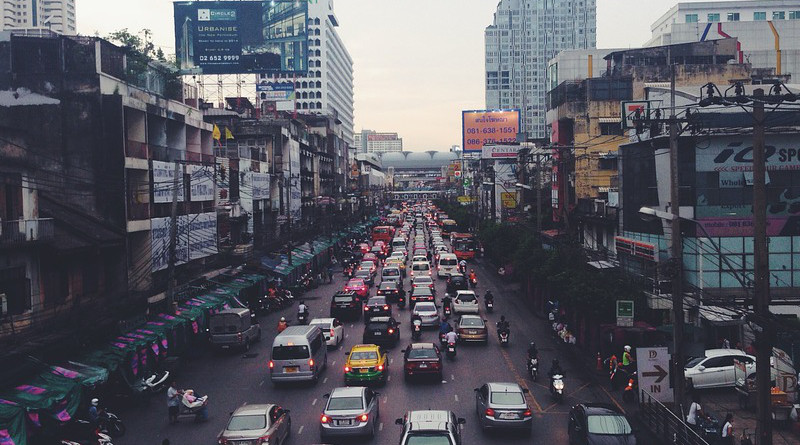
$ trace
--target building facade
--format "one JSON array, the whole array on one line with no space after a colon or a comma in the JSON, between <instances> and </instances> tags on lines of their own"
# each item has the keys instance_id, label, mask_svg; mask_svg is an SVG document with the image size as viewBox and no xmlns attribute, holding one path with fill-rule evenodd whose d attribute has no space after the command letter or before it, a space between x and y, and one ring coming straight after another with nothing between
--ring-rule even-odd
<instances>
[{"instance_id":1,"label":"building facade","mask_svg":"<svg viewBox=\"0 0 800 445\"><path fill-rule=\"evenodd\" d=\"M371 130L361 130L361 132L355 134L354 141L354 147L361 153L374 153L403 152L403 139L399 137L397 133L392 133L378 132Z\"/></svg>"},{"instance_id":2,"label":"building facade","mask_svg":"<svg viewBox=\"0 0 800 445\"><path fill-rule=\"evenodd\" d=\"M76 23L75 0L50 0L46 1L28 0L2 0L3 10L2 30L6 31L13 30L25 30L29 31L44 30L66 35L75 35L77 31Z\"/></svg>"},{"instance_id":3,"label":"building facade","mask_svg":"<svg viewBox=\"0 0 800 445\"><path fill-rule=\"evenodd\" d=\"M485 29L485 66L486 72L485 97L487 109L519 109L521 113L521 132L526 133L528 138L541 138L547 135L545 112L548 61L564 50L596 48L596 0L577 1L567 0L550 1L532 0L501 0L495 13L493 23Z\"/></svg>"}]
</instances>

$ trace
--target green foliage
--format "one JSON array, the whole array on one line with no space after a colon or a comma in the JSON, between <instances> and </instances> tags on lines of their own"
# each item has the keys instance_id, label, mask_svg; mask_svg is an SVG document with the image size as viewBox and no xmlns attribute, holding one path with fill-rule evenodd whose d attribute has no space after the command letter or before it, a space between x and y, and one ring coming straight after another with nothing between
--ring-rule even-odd
<instances>
[{"instance_id":1,"label":"green foliage","mask_svg":"<svg viewBox=\"0 0 800 445\"><path fill-rule=\"evenodd\" d=\"M144 29L135 34L130 32L126 27L108 35L106 39L122 47L126 53L126 80L136 84L143 85L142 80L151 69L150 62L158 62L163 68L160 73L165 77L165 96L171 98L180 98L182 93L182 84L173 60L168 60L162 49L155 46L152 40L152 32L148 29Z\"/></svg>"}]
</instances>

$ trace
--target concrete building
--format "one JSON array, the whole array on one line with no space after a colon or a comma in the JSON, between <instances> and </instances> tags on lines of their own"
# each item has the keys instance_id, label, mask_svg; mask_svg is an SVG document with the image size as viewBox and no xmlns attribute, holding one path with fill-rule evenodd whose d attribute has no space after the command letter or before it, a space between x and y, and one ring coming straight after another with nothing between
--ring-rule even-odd
<instances>
[{"instance_id":1,"label":"concrete building","mask_svg":"<svg viewBox=\"0 0 800 445\"><path fill-rule=\"evenodd\" d=\"M739 43L738 63L750 63L753 68L775 68L777 74L789 74L796 75L800 73L800 0L751 0L749 1L724 1L689 3L679 3L668 11L651 26L652 36L644 46L655 46L736 37Z\"/></svg>"},{"instance_id":2,"label":"concrete building","mask_svg":"<svg viewBox=\"0 0 800 445\"><path fill-rule=\"evenodd\" d=\"M355 134L354 145L360 153L374 153L403 152L403 140L395 133L378 132L371 130L361 130L361 132Z\"/></svg>"},{"instance_id":3,"label":"concrete building","mask_svg":"<svg viewBox=\"0 0 800 445\"><path fill-rule=\"evenodd\" d=\"M596 48L596 0L573 1L501 0L495 13L493 23L485 29L486 109L519 109L521 113L521 132L527 133L527 138L541 138L547 135L545 112L548 61L564 50Z\"/></svg>"},{"instance_id":4,"label":"concrete building","mask_svg":"<svg viewBox=\"0 0 800 445\"><path fill-rule=\"evenodd\" d=\"M23 30L35 32L41 30L67 35L75 35L77 31L76 24L75 0L50 0L46 1L28 0L2 0L3 8L3 13L0 31Z\"/></svg>"}]
</instances>

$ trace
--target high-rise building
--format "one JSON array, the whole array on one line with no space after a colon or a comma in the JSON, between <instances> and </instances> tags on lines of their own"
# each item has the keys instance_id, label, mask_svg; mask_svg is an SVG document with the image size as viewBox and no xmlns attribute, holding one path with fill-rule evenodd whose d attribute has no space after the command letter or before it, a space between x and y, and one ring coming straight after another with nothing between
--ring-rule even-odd
<instances>
[{"instance_id":1,"label":"high-rise building","mask_svg":"<svg viewBox=\"0 0 800 445\"><path fill-rule=\"evenodd\" d=\"M371 130L361 130L361 132L355 134L353 146L361 153L374 153L403 152L403 140L399 137L397 133L390 133L378 132Z\"/></svg>"},{"instance_id":2,"label":"high-rise building","mask_svg":"<svg viewBox=\"0 0 800 445\"><path fill-rule=\"evenodd\" d=\"M2 26L2 31L23 30L49 30L60 34L75 35L76 29L75 0L2 0L3 7Z\"/></svg>"},{"instance_id":3,"label":"high-rise building","mask_svg":"<svg viewBox=\"0 0 800 445\"><path fill-rule=\"evenodd\" d=\"M688 3L679 3L670 9L651 25L652 37L644 46L655 46L713 40L734 37L738 39L739 45L738 63L750 63L753 68L772 68L780 75L797 75L800 71L800 0L749 0L747 1L723 1Z\"/></svg>"},{"instance_id":4,"label":"high-rise building","mask_svg":"<svg viewBox=\"0 0 800 445\"><path fill-rule=\"evenodd\" d=\"M521 117L521 131L527 133L528 138L541 138L546 136L545 104L547 89L547 62L563 50L596 48L596 0L501 0L494 16L494 23L485 29L486 105L487 109L519 109Z\"/></svg>"}]
</instances>

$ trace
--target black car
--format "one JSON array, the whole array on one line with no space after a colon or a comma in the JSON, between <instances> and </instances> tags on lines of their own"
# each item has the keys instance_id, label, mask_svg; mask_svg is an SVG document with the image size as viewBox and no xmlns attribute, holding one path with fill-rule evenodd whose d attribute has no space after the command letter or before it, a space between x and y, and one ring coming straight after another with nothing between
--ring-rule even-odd
<instances>
[{"instance_id":1,"label":"black car","mask_svg":"<svg viewBox=\"0 0 800 445\"><path fill-rule=\"evenodd\" d=\"M413 377L430 376L434 376L438 382L442 380L442 367L443 369L442 357L439 349L434 343L413 343L404 350L404 377L407 382Z\"/></svg>"},{"instance_id":2,"label":"black car","mask_svg":"<svg viewBox=\"0 0 800 445\"><path fill-rule=\"evenodd\" d=\"M388 302L393 304L398 302L400 298L405 296L405 291L402 286L402 281L383 281L379 286L376 293L379 296L385 297Z\"/></svg>"},{"instance_id":3,"label":"black car","mask_svg":"<svg viewBox=\"0 0 800 445\"><path fill-rule=\"evenodd\" d=\"M393 317L373 317L366 323L363 336L363 344L373 344L387 346L392 346L396 345L400 338L399 328L399 324Z\"/></svg>"},{"instance_id":4,"label":"black car","mask_svg":"<svg viewBox=\"0 0 800 445\"><path fill-rule=\"evenodd\" d=\"M570 445L635 445L636 441L630 425L624 414L614 406L608 404L592 403L574 405L570 411L568 427L569 441Z\"/></svg>"},{"instance_id":5,"label":"black car","mask_svg":"<svg viewBox=\"0 0 800 445\"><path fill-rule=\"evenodd\" d=\"M330 317L344 319L359 319L362 311L360 302L355 292L349 291L339 291L332 298L330 308Z\"/></svg>"},{"instance_id":6,"label":"black car","mask_svg":"<svg viewBox=\"0 0 800 445\"><path fill-rule=\"evenodd\" d=\"M451 274L449 278L447 279L446 292L452 296L455 296L457 290L469 290L469 285L467 279L461 274Z\"/></svg>"},{"instance_id":7,"label":"black car","mask_svg":"<svg viewBox=\"0 0 800 445\"><path fill-rule=\"evenodd\" d=\"M364 306L364 317L365 321L369 321L371 318L378 317L390 317L392 314L392 307L387 300L386 297L380 296L375 296L370 298Z\"/></svg>"},{"instance_id":8,"label":"black car","mask_svg":"<svg viewBox=\"0 0 800 445\"><path fill-rule=\"evenodd\" d=\"M416 303L421 302L435 302L435 297L433 291L428 287L419 287L412 289L409 301L409 305L412 309Z\"/></svg>"}]
</instances>

